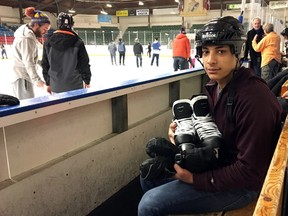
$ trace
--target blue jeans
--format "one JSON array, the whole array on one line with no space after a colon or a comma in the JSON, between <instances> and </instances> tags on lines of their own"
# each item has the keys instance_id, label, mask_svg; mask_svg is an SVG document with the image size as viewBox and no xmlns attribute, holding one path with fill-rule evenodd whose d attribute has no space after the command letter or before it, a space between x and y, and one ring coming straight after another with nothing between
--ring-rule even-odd
<instances>
[{"instance_id":1,"label":"blue jeans","mask_svg":"<svg viewBox=\"0 0 288 216\"><path fill-rule=\"evenodd\" d=\"M172 179L167 179L159 181L149 181L143 180L140 176L141 187L145 193L142 198L138 206L138 216L162 216L170 214L190 214L205 213L219 211L227 211L243 207L247 205L258 197L259 192L255 191L250 191L246 189L238 189L220 192L208 192L196 190L193 185L185 183L181 181Z\"/></svg>"},{"instance_id":2,"label":"blue jeans","mask_svg":"<svg viewBox=\"0 0 288 216\"><path fill-rule=\"evenodd\" d=\"M257 75L259 77L261 77L261 57L256 57L256 58L252 60L251 58L251 64L250 62L251 66L250 67L252 68L256 76Z\"/></svg>"},{"instance_id":3,"label":"blue jeans","mask_svg":"<svg viewBox=\"0 0 288 216\"><path fill-rule=\"evenodd\" d=\"M124 66L125 64L125 52L121 51L119 53L119 63L121 66L121 59Z\"/></svg>"},{"instance_id":4,"label":"blue jeans","mask_svg":"<svg viewBox=\"0 0 288 216\"><path fill-rule=\"evenodd\" d=\"M189 67L189 65L187 59L180 57L176 57L172 58L174 59L173 65L174 71L177 71L178 69L182 70L190 68Z\"/></svg>"},{"instance_id":5,"label":"blue jeans","mask_svg":"<svg viewBox=\"0 0 288 216\"><path fill-rule=\"evenodd\" d=\"M152 57L151 63L151 67L153 65L154 61L155 57L156 59L156 64L158 68L159 64L159 54L155 54L155 52Z\"/></svg>"},{"instance_id":6,"label":"blue jeans","mask_svg":"<svg viewBox=\"0 0 288 216\"><path fill-rule=\"evenodd\" d=\"M136 58L136 64L138 68L139 66L139 61L140 63L140 67L142 67L142 54L135 54Z\"/></svg>"}]
</instances>

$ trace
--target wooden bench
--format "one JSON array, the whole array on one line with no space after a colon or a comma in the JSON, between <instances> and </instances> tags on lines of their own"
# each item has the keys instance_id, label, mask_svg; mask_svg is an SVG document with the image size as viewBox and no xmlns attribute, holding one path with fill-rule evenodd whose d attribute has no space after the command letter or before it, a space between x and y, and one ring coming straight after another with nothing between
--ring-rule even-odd
<instances>
[{"instance_id":1,"label":"wooden bench","mask_svg":"<svg viewBox=\"0 0 288 216\"><path fill-rule=\"evenodd\" d=\"M283 214L282 210L283 206L283 199L284 189L286 190L287 195L288 185L284 188L284 182L285 172L288 166L288 128L288 116L284 123L283 128L281 133L272 159L262 188L259 197L256 201L251 203L247 206L243 208L227 212L217 212L202 214L198 214L180 215L183 216L245 216L278 216L282 215L284 216L288 216ZM172 215L175 216L181 216L179 215Z\"/></svg>"},{"instance_id":2,"label":"wooden bench","mask_svg":"<svg viewBox=\"0 0 288 216\"><path fill-rule=\"evenodd\" d=\"M258 200L253 216L274 216L282 214L284 186L284 182L285 172L287 167L288 153L288 118L286 118L283 127L282 131L280 136L272 159ZM286 184L285 190L288 189Z\"/></svg>"}]
</instances>

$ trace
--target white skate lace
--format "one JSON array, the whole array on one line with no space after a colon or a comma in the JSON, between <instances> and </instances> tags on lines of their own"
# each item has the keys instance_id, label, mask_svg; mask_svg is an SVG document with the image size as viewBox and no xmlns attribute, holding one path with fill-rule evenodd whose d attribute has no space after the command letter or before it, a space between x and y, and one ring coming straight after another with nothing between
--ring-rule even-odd
<instances>
[{"instance_id":1,"label":"white skate lace","mask_svg":"<svg viewBox=\"0 0 288 216\"><path fill-rule=\"evenodd\" d=\"M193 135L195 134L195 130L193 126L192 117L188 117L190 118L176 119L174 121L177 125L175 132L175 135L184 134L189 134Z\"/></svg>"},{"instance_id":2,"label":"white skate lace","mask_svg":"<svg viewBox=\"0 0 288 216\"><path fill-rule=\"evenodd\" d=\"M211 116L201 117L197 117L193 116L193 125L196 130L198 135L201 140L205 139L209 137L215 136L222 137L222 136L217 126L213 120Z\"/></svg>"}]
</instances>

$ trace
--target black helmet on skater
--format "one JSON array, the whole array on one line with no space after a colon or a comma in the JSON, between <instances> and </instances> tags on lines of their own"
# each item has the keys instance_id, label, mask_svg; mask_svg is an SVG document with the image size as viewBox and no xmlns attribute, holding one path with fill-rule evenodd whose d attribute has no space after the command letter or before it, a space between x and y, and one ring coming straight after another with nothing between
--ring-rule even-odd
<instances>
[{"instance_id":1,"label":"black helmet on skater","mask_svg":"<svg viewBox=\"0 0 288 216\"><path fill-rule=\"evenodd\" d=\"M283 36L288 36L288 28L285 28L280 34Z\"/></svg>"},{"instance_id":2,"label":"black helmet on skater","mask_svg":"<svg viewBox=\"0 0 288 216\"><path fill-rule=\"evenodd\" d=\"M57 25L58 29L63 30L72 30L74 23L74 21L72 15L62 12L58 15L57 20Z\"/></svg>"},{"instance_id":3,"label":"black helmet on skater","mask_svg":"<svg viewBox=\"0 0 288 216\"><path fill-rule=\"evenodd\" d=\"M231 16L224 16L226 17L216 18L211 20L199 30L196 34L195 43L196 41L196 56L200 58L202 57L202 46L215 45L229 45L232 53L236 55L238 58L242 58L244 55L244 45L246 40L246 36L245 34L243 25L235 18Z\"/></svg>"}]
</instances>

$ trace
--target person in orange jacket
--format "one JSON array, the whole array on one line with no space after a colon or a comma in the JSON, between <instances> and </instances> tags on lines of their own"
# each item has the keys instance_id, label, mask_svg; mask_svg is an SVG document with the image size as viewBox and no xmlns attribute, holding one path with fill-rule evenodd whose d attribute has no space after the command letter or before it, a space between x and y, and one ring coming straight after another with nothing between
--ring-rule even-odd
<instances>
[{"instance_id":1,"label":"person in orange jacket","mask_svg":"<svg viewBox=\"0 0 288 216\"><path fill-rule=\"evenodd\" d=\"M267 23L263 26L264 34L265 32L265 37L259 42L257 42L258 35L257 34L255 35L253 40L252 41L252 45L253 49L257 52L261 52L261 78L265 80L266 82L275 77L278 72L279 72L281 64L281 57L280 46L281 40L280 35L277 34L274 30L274 25L271 23Z\"/></svg>"},{"instance_id":2,"label":"person in orange jacket","mask_svg":"<svg viewBox=\"0 0 288 216\"><path fill-rule=\"evenodd\" d=\"M181 30L180 34L178 34L174 40L173 45L173 54L174 64L173 62L174 71L176 71L179 69L181 70L189 68L188 59L189 61L191 48L190 42L186 35L186 31L184 27L182 27Z\"/></svg>"}]
</instances>

